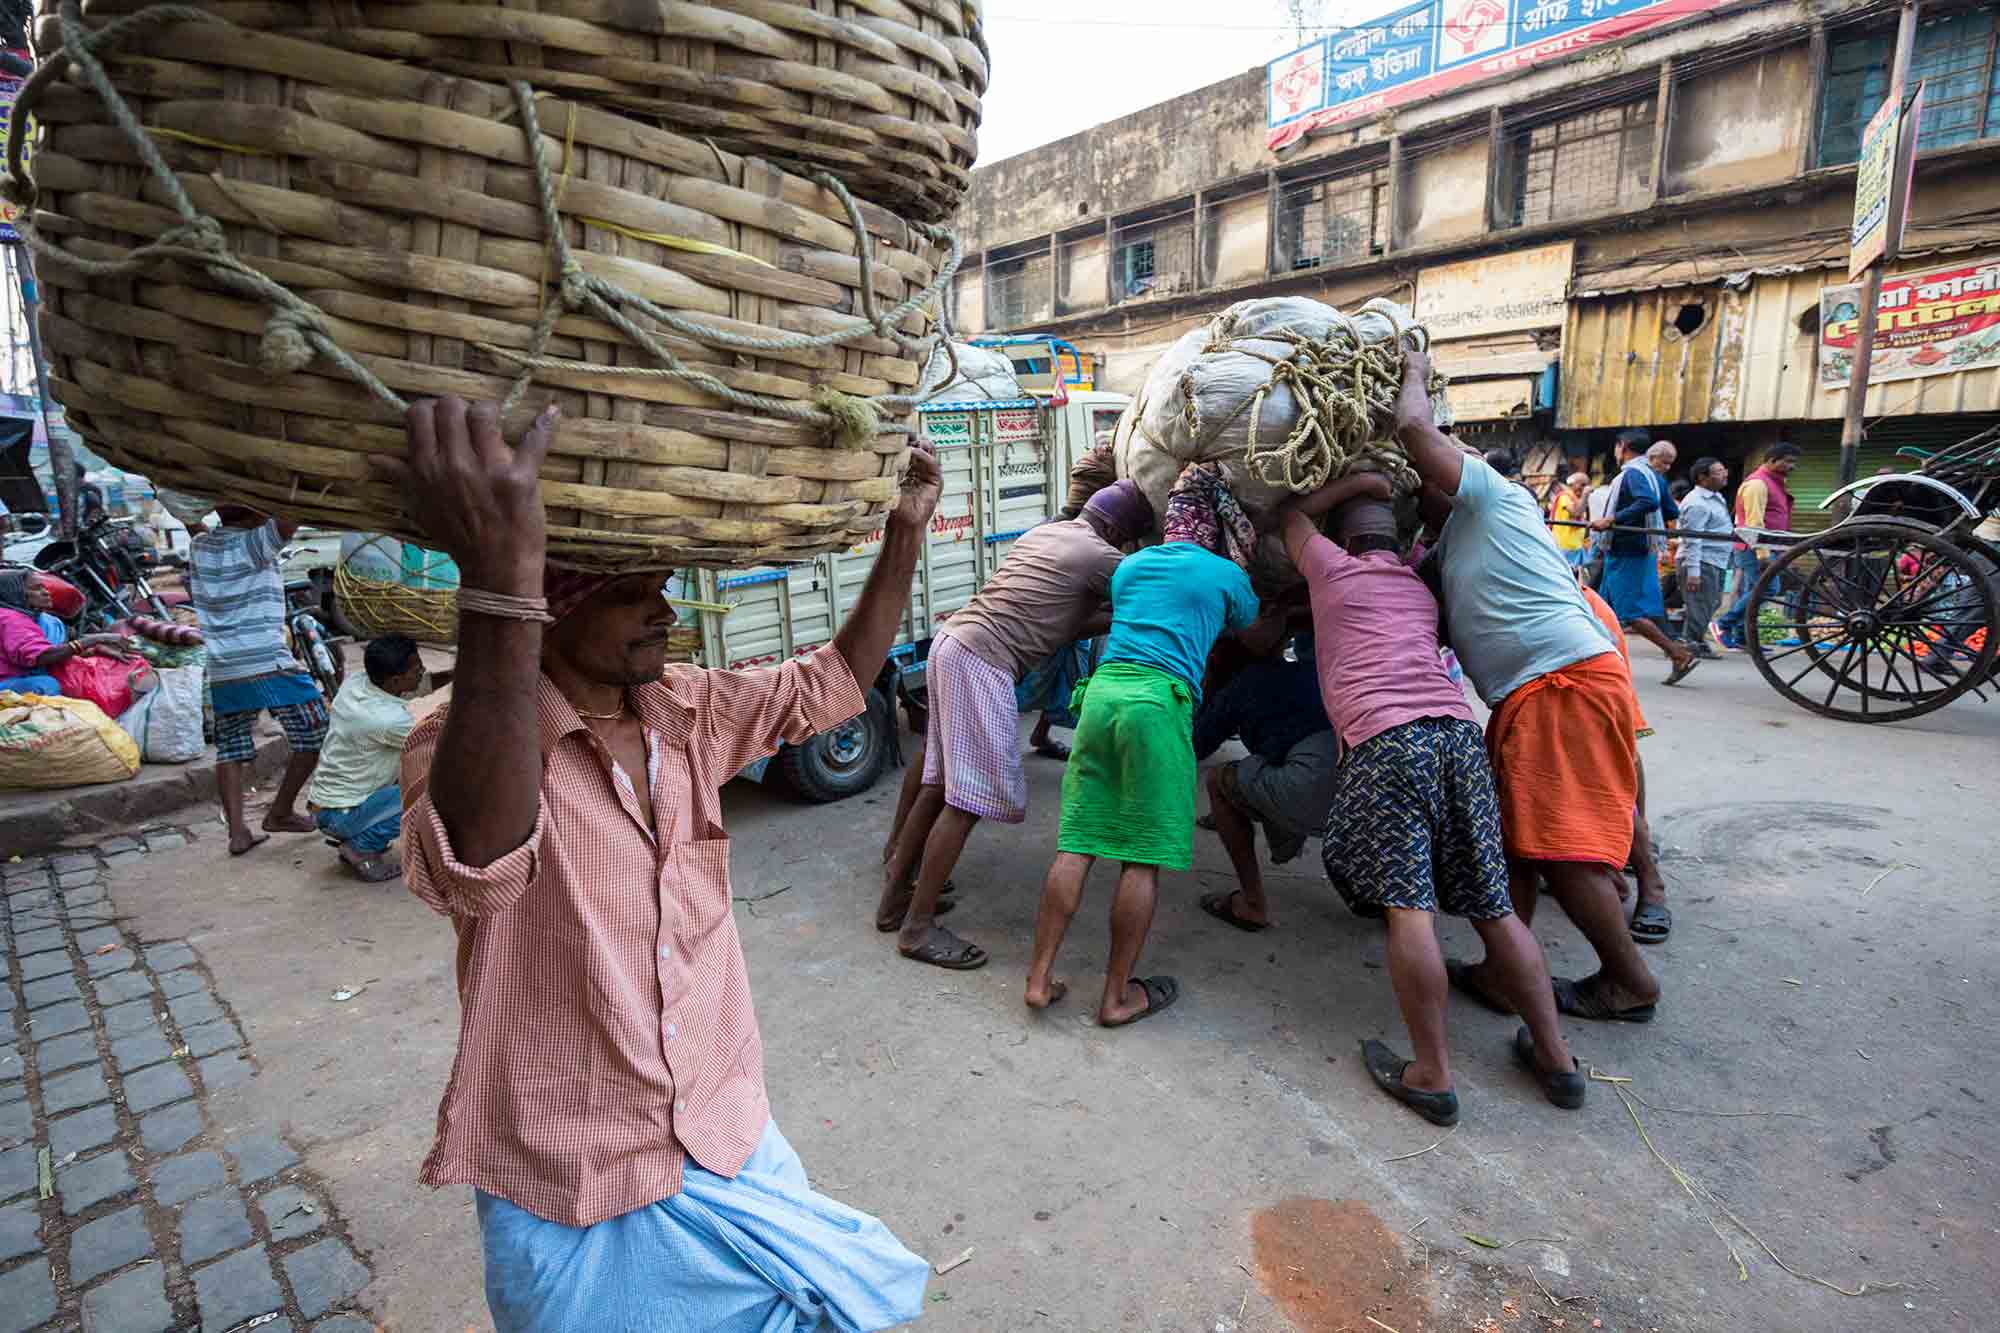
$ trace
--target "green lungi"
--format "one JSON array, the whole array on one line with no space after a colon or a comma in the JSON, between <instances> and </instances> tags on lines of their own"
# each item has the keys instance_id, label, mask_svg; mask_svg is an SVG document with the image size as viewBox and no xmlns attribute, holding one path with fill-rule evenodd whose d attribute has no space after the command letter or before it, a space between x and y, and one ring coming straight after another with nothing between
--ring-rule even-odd
<instances>
[{"instance_id":1,"label":"green lungi","mask_svg":"<svg viewBox=\"0 0 2000 1333\"><path fill-rule=\"evenodd\" d=\"M1130 662L1105 663L1078 687L1071 708L1080 715L1064 777L1058 848L1063 852L1177 869L1190 867L1195 809L1196 763L1192 746L1193 691L1187 683L1164 671Z\"/></svg>"}]
</instances>

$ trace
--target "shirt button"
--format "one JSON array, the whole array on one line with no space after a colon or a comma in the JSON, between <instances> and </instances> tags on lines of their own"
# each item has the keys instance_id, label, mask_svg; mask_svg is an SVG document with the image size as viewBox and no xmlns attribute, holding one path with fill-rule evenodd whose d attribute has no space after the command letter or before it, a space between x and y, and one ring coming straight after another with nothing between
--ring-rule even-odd
<instances>
[{"instance_id":1,"label":"shirt button","mask_svg":"<svg viewBox=\"0 0 2000 1333\"><path fill-rule=\"evenodd\" d=\"M688 1108L685 1099L676 1101L674 1109L677 1114L684 1114Z\"/></svg>"},{"instance_id":2,"label":"shirt button","mask_svg":"<svg viewBox=\"0 0 2000 1333\"><path fill-rule=\"evenodd\" d=\"M659 955L662 960L670 960L673 952L669 946L662 946L659 951Z\"/></svg>"},{"instance_id":3,"label":"shirt button","mask_svg":"<svg viewBox=\"0 0 2000 1333\"><path fill-rule=\"evenodd\" d=\"M677 1025L670 1023L666 1026L666 1036L670 1039L677 1037L678 1033Z\"/></svg>"}]
</instances>

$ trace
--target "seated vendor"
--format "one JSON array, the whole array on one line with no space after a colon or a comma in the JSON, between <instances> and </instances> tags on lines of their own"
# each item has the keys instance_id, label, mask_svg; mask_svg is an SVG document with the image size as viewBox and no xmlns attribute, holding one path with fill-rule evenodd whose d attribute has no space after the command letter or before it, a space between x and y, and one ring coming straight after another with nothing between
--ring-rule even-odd
<instances>
[{"instance_id":1,"label":"seated vendor","mask_svg":"<svg viewBox=\"0 0 2000 1333\"><path fill-rule=\"evenodd\" d=\"M131 656L119 635L99 634L70 638L62 621L51 614L52 598L58 586L67 591L67 586L38 572L0 572L0 691L57 696L63 692L57 676L64 663L77 656L105 656L127 661Z\"/></svg>"},{"instance_id":2,"label":"seated vendor","mask_svg":"<svg viewBox=\"0 0 2000 1333\"><path fill-rule=\"evenodd\" d=\"M401 873L400 863L386 852L399 833L402 805L399 774L403 745L415 723L406 700L419 692L426 672L414 640L393 633L373 640L364 648L364 674L349 677L333 701L328 732L307 791L309 809L320 831L339 846L339 858L361 880L372 883L393 879Z\"/></svg>"}]
</instances>

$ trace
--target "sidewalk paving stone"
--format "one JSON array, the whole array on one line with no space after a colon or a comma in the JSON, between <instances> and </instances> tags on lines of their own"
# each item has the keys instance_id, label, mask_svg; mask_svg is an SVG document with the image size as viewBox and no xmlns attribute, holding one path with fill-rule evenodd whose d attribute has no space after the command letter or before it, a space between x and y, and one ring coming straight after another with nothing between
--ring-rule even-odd
<instances>
[{"instance_id":1,"label":"sidewalk paving stone","mask_svg":"<svg viewBox=\"0 0 2000 1333\"><path fill-rule=\"evenodd\" d=\"M70 1236L70 1280L79 1286L149 1254L153 1251L153 1240L146 1226L142 1208L134 1206L125 1208L77 1228Z\"/></svg>"},{"instance_id":2,"label":"sidewalk paving stone","mask_svg":"<svg viewBox=\"0 0 2000 1333\"><path fill-rule=\"evenodd\" d=\"M182 942L173 941L141 945L142 950L148 963L156 973L163 973L193 965L198 960L192 947Z\"/></svg>"},{"instance_id":3,"label":"sidewalk paving stone","mask_svg":"<svg viewBox=\"0 0 2000 1333\"><path fill-rule=\"evenodd\" d=\"M24 950L18 950L20 976L25 983L51 976L71 972L71 961L66 951L57 949L37 952L31 956Z\"/></svg>"},{"instance_id":4,"label":"sidewalk paving stone","mask_svg":"<svg viewBox=\"0 0 2000 1333\"><path fill-rule=\"evenodd\" d=\"M114 1149L55 1171L55 1183L65 1215L75 1216L97 1204L123 1195L137 1188L123 1153Z\"/></svg>"},{"instance_id":5,"label":"sidewalk paving stone","mask_svg":"<svg viewBox=\"0 0 2000 1333\"><path fill-rule=\"evenodd\" d=\"M252 1243L255 1237L240 1197L232 1193L220 1193L192 1200L179 1209L182 1260L189 1265L200 1263Z\"/></svg>"},{"instance_id":6,"label":"sidewalk paving stone","mask_svg":"<svg viewBox=\"0 0 2000 1333\"><path fill-rule=\"evenodd\" d=\"M201 1151L163 1161L154 1168L152 1178L155 1196L162 1204L175 1205L223 1184L225 1177L222 1160L212 1152Z\"/></svg>"},{"instance_id":7,"label":"sidewalk paving stone","mask_svg":"<svg viewBox=\"0 0 2000 1333\"><path fill-rule=\"evenodd\" d=\"M40 1223L38 1201L28 1200L0 1209L0 1262L10 1261L41 1248L38 1233Z\"/></svg>"},{"instance_id":8,"label":"sidewalk paving stone","mask_svg":"<svg viewBox=\"0 0 2000 1333\"><path fill-rule=\"evenodd\" d=\"M176 1022L183 1028L224 1017L224 1012L215 999L204 990L170 998L167 1002L167 1008Z\"/></svg>"},{"instance_id":9,"label":"sidewalk paving stone","mask_svg":"<svg viewBox=\"0 0 2000 1333\"><path fill-rule=\"evenodd\" d=\"M47 1263L37 1259L0 1275L0 1333L22 1333L50 1319L56 1312L56 1293Z\"/></svg>"},{"instance_id":10,"label":"sidewalk paving stone","mask_svg":"<svg viewBox=\"0 0 2000 1333\"><path fill-rule=\"evenodd\" d=\"M25 984L21 990L27 1007L31 1010L37 1010L61 1001L82 999L82 995L73 973L65 972L53 974Z\"/></svg>"},{"instance_id":11,"label":"sidewalk paving stone","mask_svg":"<svg viewBox=\"0 0 2000 1333\"><path fill-rule=\"evenodd\" d=\"M202 1132L204 1123L199 1104L188 1100L148 1114L141 1121L141 1139L147 1151L154 1153L171 1153L177 1151Z\"/></svg>"},{"instance_id":12,"label":"sidewalk paving stone","mask_svg":"<svg viewBox=\"0 0 2000 1333\"><path fill-rule=\"evenodd\" d=\"M160 974L158 978L158 986L169 998L201 991L206 988L206 982L199 972L192 969L184 969Z\"/></svg>"},{"instance_id":13,"label":"sidewalk paving stone","mask_svg":"<svg viewBox=\"0 0 2000 1333\"><path fill-rule=\"evenodd\" d=\"M295 1239L312 1234L324 1225L324 1217L317 1201L303 1189L293 1185L284 1185L259 1197L258 1204L264 1216L273 1240L280 1241Z\"/></svg>"},{"instance_id":14,"label":"sidewalk paving stone","mask_svg":"<svg viewBox=\"0 0 2000 1333\"><path fill-rule=\"evenodd\" d=\"M56 1074L83 1064L95 1062L98 1057L95 1034L86 1030L68 1034L41 1043L35 1047L35 1059L38 1070L45 1080Z\"/></svg>"},{"instance_id":15,"label":"sidewalk paving stone","mask_svg":"<svg viewBox=\"0 0 2000 1333\"><path fill-rule=\"evenodd\" d=\"M225 1149L236 1160L239 1179L246 1185L254 1184L298 1163L299 1157L283 1140L269 1134L249 1134L225 1144Z\"/></svg>"},{"instance_id":16,"label":"sidewalk paving stone","mask_svg":"<svg viewBox=\"0 0 2000 1333\"><path fill-rule=\"evenodd\" d=\"M283 1264L302 1312L310 1319L328 1312L360 1293L369 1283L369 1275L342 1240L330 1237L286 1256Z\"/></svg>"},{"instance_id":17,"label":"sidewalk paving stone","mask_svg":"<svg viewBox=\"0 0 2000 1333\"><path fill-rule=\"evenodd\" d=\"M234 1025L226 1019L183 1029L183 1038L192 1055L198 1058L215 1054L220 1051L231 1049L240 1043L240 1038Z\"/></svg>"},{"instance_id":18,"label":"sidewalk paving stone","mask_svg":"<svg viewBox=\"0 0 2000 1333\"><path fill-rule=\"evenodd\" d=\"M129 970L108 976L94 977L91 987L94 997L100 1005L113 1005L152 996L153 990L151 980L141 971Z\"/></svg>"},{"instance_id":19,"label":"sidewalk paving stone","mask_svg":"<svg viewBox=\"0 0 2000 1333\"><path fill-rule=\"evenodd\" d=\"M45 1112L51 1115L108 1100L110 1093L103 1071L95 1066L76 1070L44 1080L42 1086L42 1099Z\"/></svg>"},{"instance_id":20,"label":"sidewalk paving stone","mask_svg":"<svg viewBox=\"0 0 2000 1333\"><path fill-rule=\"evenodd\" d=\"M81 932L76 935L76 943L80 952L87 955L92 954L106 944L123 945L122 933L115 928L106 927Z\"/></svg>"},{"instance_id":21,"label":"sidewalk paving stone","mask_svg":"<svg viewBox=\"0 0 2000 1333\"><path fill-rule=\"evenodd\" d=\"M81 1002L72 1001L54 1005L30 1014L29 1024L32 1035L39 1041L69 1032L90 1028L89 1013Z\"/></svg>"},{"instance_id":22,"label":"sidewalk paving stone","mask_svg":"<svg viewBox=\"0 0 2000 1333\"><path fill-rule=\"evenodd\" d=\"M37 1180L36 1146L30 1143L0 1153L0 1199L7 1199L35 1187ZM4 1130L0 1130L0 1137L14 1137L5 1134Z\"/></svg>"},{"instance_id":23,"label":"sidewalk paving stone","mask_svg":"<svg viewBox=\"0 0 2000 1333\"><path fill-rule=\"evenodd\" d=\"M84 1293L82 1301L86 1328L105 1333L171 1333L179 1327L164 1293L164 1277L160 1264L150 1264L132 1270Z\"/></svg>"},{"instance_id":24,"label":"sidewalk paving stone","mask_svg":"<svg viewBox=\"0 0 2000 1333\"><path fill-rule=\"evenodd\" d=\"M70 1154L87 1152L111 1142L119 1132L115 1107L106 1104L48 1122L49 1145L53 1160L59 1161Z\"/></svg>"},{"instance_id":25,"label":"sidewalk paving stone","mask_svg":"<svg viewBox=\"0 0 2000 1333\"><path fill-rule=\"evenodd\" d=\"M252 1249L240 1251L194 1272L194 1278L203 1329L226 1330L257 1316L282 1308L284 1299L270 1268L269 1256L262 1245Z\"/></svg>"},{"instance_id":26,"label":"sidewalk paving stone","mask_svg":"<svg viewBox=\"0 0 2000 1333\"><path fill-rule=\"evenodd\" d=\"M93 951L85 957L86 971L94 978L124 972L136 965L137 957L128 949L121 947L100 955Z\"/></svg>"},{"instance_id":27,"label":"sidewalk paving stone","mask_svg":"<svg viewBox=\"0 0 2000 1333\"><path fill-rule=\"evenodd\" d=\"M103 1010L102 1014L106 1030L114 1039L121 1036L146 1030L157 1030L157 1012L150 1001L133 1001Z\"/></svg>"},{"instance_id":28,"label":"sidewalk paving stone","mask_svg":"<svg viewBox=\"0 0 2000 1333\"><path fill-rule=\"evenodd\" d=\"M177 1064L160 1064L139 1071L124 1079L124 1088L127 1104L135 1112L143 1112L192 1095L193 1090L186 1075Z\"/></svg>"},{"instance_id":29,"label":"sidewalk paving stone","mask_svg":"<svg viewBox=\"0 0 2000 1333\"><path fill-rule=\"evenodd\" d=\"M113 1062L121 1072L126 1073L166 1060L170 1054L170 1049L163 1034L155 1029L134 1032L130 1035L114 1039L111 1044L111 1054Z\"/></svg>"},{"instance_id":30,"label":"sidewalk paving stone","mask_svg":"<svg viewBox=\"0 0 2000 1333\"><path fill-rule=\"evenodd\" d=\"M240 1054L232 1051L199 1060L198 1065L205 1090L211 1093L236 1087L248 1082L255 1072L253 1066Z\"/></svg>"}]
</instances>

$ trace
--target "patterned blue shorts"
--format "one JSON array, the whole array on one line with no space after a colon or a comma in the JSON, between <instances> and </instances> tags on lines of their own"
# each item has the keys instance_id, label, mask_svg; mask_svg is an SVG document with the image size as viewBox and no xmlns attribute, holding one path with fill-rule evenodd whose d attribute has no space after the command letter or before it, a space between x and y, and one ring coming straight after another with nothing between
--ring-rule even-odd
<instances>
[{"instance_id":1,"label":"patterned blue shorts","mask_svg":"<svg viewBox=\"0 0 2000 1333\"><path fill-rule=\"evenodd\" d=\"M1323 837L1323 861L1330 879L1351 908L1362 905L1446 913L1475 920L1496 920L1512 912L1494 783L1480 727L1459 718L1421 718L1384 731L1349 752L1338 773L1333 803Z\"/></svg>"},{"instance_id":2,"label":"patterned blue shorts","mask_svg":"<svg viewBox=\"0 0 2000 1333\"><path fill-rule=\"evenodd\" d=\"M284 732L291 752L295 754L319 752L330 724L328 712L323 700L316 698L305 702L276 705L267 709L217 714L215 724L218 763L248 762L255 758L254 724L260 711L267 711L278 721Z\"/></svg>"}]
</instances>

